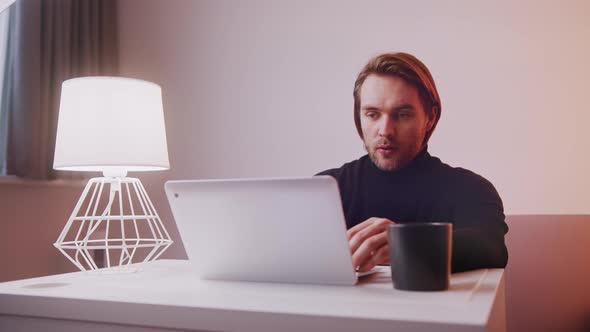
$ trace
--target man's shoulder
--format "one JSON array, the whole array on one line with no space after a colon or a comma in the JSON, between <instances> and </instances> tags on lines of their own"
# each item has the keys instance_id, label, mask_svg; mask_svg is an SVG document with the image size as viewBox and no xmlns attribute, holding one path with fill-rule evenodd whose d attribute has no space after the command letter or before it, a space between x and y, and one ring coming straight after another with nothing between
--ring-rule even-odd
<instances>
[{"instance_id":1,"label":"man's shoulder","mask_svg":"<svg viewBox=\"0 0 590 332\"><path fill-rule=\"evenodd\" d=\"M497 191L492 183L482 175L468 169L460 167L453 167L440 161L439 169L445 176L448 182L454 186L458 191L466 195L471 195L479 193L486 194L491 194L498 197Z\"/></svg>"}]
</instances>

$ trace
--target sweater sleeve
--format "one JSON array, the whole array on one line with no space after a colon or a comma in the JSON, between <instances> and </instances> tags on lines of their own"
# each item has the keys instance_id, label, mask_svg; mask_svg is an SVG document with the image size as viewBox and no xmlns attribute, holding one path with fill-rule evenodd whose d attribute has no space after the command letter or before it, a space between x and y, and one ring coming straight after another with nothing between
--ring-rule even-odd
<instances>
[{"instance_id":1,"label":"sweater sleeve","mask_svg":"<svg viewBox=\"0 0 590 332\"><path fill-rule=\"evenodd\" d=\"M458 272L482 268L503 268L507 265L508 255L504 237L508 231L501 199L493 185L481 176L469 172L466 185L458 193L458 198L454 208L452 262L452 272Z\"/></svg>"}]
</instances>

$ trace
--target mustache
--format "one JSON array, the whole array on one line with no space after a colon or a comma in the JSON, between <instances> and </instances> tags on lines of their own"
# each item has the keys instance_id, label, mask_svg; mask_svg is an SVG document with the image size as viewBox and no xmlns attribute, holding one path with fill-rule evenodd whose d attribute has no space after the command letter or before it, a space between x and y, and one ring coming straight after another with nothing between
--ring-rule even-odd
<instances>
[{"instance_id":1,"label":"mustache","mask_svg":"<svg viewBox=\"0 0 590 332\"><path fill-rule=\"evenodd\" d=\"M381 138L376 141L375 147L379 148L380 147L392 147L394 148L398 146L398 144L392 140L390 139L385 138Z\"/></svg>"}]
</instances>

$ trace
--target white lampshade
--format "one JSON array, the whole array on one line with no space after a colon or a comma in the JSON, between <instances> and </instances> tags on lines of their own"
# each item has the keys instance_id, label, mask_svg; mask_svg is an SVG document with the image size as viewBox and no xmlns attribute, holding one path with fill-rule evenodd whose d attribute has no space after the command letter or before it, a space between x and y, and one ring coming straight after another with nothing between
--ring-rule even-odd
<instances>
[{"instance_id":1,"label":"white lampshade","mask_svg":"<svg viewBox=\"0 0 590 332\"><path fill-rule=\"evenodd\" d=\"M140 171L169 169L169 163L162 102L161 89L157 84L141 80L117 77L83 77L63 81L61 96L54 161L54 169L61 170L88 171Z\"/></svg>"}]
</instances>

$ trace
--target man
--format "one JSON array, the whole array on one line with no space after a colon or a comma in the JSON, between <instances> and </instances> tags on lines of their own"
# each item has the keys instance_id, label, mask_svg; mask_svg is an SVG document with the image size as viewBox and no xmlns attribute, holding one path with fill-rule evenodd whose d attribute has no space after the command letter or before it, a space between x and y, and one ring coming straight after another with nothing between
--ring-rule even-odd
<instances>
[{"instance_id":1,"label":"man","mask_svg":"<svg viewBox=\"0 0 590 332\"><path fill-rule=\"evenodd\" d=\"M509 256L503 239L509 228L505 224L502 201L492 184L482 177L466 169L450 167L428 153L427 144L439 120L441 113L441 102L433 79L427 67L418 59L408 53L386 53L371 59L358 75L354 88L354 118L357 130L364 144L368 154L339 168L325 171L319 175L330 175L337 179L339 186L348 229L348 236L354 266L361 272L369 270L377 264L389 264L387 225L394 223L431 222L449 222L453 224L452 272L481 268L504 268Z\"/></svg>"}]
</instances>

